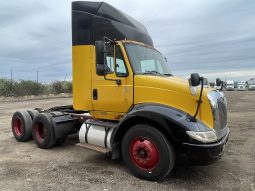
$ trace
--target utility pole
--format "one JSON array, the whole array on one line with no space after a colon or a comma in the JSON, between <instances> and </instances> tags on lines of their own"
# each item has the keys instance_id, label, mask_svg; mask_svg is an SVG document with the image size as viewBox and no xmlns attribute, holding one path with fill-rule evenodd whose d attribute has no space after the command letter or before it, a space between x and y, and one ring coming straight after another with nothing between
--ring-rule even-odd
<instances>
[{"instance_id":1,"label":"utility pole","mask_svg":"<svg viewBox=\"0 0 255 191\"><path fill-rule=\"evenodd\" d=\"M37 80L36 81L38 86L38 84L39 72L38 70L37 73Z\"/></svg>"},{"instance_id":2,"label":"utility pole","mask_svg":"<svg viewBox=\"0 0 255 191\"><path fill-rule=\"evenodd\" d=\"M67 77L67 72L64 79L64 83L65 82Z\"/></svg>"},{"instance_id":3,"label":"utility pole","mask_svg":"<svg viewBox=\"0 0 255 191\"><path fill-rule=\"evenodd\" d=\"M39 85L38 82L39 84L38 78L39 80L39 71L37 71L37 81L36 79L37 87L37 92L39 95Z\"/></svg>"},{"instance_id":4,"label":"utility pole","mask_svg":"<svg viewBox=\"0 0 255 191\"><path fill-rule=\"evenodd\" d=\"M12 68L11 68L10 72L11 70L11 88L10 93L12 97L13 87L13 81Z\"/></svg>"},{"instance_id":5,"label":"utility pole","mask_svg":"<svg viewBox=\"0 0 255 191\"><path fill-rule=\"evenodd\" d=\"M13 79L12 74L12 69L10 70L11 72L11 85L12 83L12 79L13 81L12 77Z\"/></svg>"}]
</instances>

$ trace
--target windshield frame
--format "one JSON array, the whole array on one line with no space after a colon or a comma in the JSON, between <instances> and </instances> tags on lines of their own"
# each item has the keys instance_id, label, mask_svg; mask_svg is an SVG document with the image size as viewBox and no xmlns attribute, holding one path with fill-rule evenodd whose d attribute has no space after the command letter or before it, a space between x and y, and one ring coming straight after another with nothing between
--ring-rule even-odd
<instances>
[{"instance_id":1,"label":"windshield frame","mask_svg":"<svg viewBox=\"0 0 255 191\"><path fill-rule=\"evenodd\" d=\"M153 47L146 44L141 43L137 42L129 41L125 41L123 42L122 43L126 54L132 70L134 75L156 75L156 72L149 72L151 71L145 72L138 72L135 70L131 60L130 57L129 53L128 53L126 45L130 45L128 44L144 47L150 49L156 52L160 55L161 55L163 60L165 59L165 58L162 53ZM169 73L163 74L159 74L157 75L164 76L168 76L166 77L173 76L171 69L167 66L167 62L165 61L166 66Z\"/></svg>"}]
</instances>

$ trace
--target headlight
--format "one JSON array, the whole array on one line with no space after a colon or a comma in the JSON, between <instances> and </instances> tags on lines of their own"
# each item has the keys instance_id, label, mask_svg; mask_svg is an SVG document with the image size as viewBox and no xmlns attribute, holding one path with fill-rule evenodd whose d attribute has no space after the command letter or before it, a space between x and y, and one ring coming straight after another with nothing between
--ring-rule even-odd
<instances>
[{"instance_id":1,"label":"headlight","mask_svg":"<svg viewBox=\"0 0 255 191\"><path fill-rule=\"evenodd\" d=\"M198 141L205 143L209 143L217 141L217 137L215 132L211 130L209 131L200 132L192 131L186 131L187 134L192 138Z\"/></svg>"}]
</instances>

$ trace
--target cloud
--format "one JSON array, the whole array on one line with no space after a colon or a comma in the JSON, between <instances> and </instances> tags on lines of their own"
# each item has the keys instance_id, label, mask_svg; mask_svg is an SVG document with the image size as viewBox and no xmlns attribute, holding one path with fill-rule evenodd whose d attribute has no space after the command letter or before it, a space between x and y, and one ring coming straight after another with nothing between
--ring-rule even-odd
<instances>
[{"instance_id":1,"label":"cloud","mask_svg":"<svg viewBox=\"0 0 255 191\"><path fill-rule=\"evenodd\" d=\"M109 0L108 3L116 7L143 23L147 28L153 39L155 47L159 49L168 59L168 63L175 75L187 76L193 72L198 72L202 74L208 74L211 79L218 77L225 76L229 78L242 79L246 79L250 77L255 77L254 73L255 69L255 21L255 1L251 0L231 0L233 1L221 0L208 1L200 0L170 0L146 1L138 1L132 0L128 2L113 0ZM0 77L9 77L12 68L15 79L36 79L36 71L39 71L39 77L41 81L62 80L67 73L69 78L71 78L71 63L72 59L71 54L71 0L42 1L36 0L20 0L18 1L0 1Z\"/></svg>"}]
</instances>

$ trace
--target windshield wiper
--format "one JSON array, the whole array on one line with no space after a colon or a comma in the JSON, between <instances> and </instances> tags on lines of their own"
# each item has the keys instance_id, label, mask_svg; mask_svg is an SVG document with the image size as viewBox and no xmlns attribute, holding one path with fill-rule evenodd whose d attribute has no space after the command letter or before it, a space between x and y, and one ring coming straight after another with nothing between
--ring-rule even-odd
<instances>
[{"instance_id":1,"label":"windshield wiper","mask_svg":"<svg viewBox=\"0 0 255 191\"><path fill-rule=\"evenodd\" d=\"M168 76L174 76L172 74L168 73L167 74L163 74L163 75Z\"/></svg>"},{"instance_id":2,"label":"windshield wiper","mask_svg":"<svg viewBox=\"0 0 255 191\"><path fill-rule=\"evenodd\" d=\"M146 74L151 74L155 75L168 76L172 76L172 74L162 74L159 72L154 70L150 71L147 70L143 73Z\"/></svg>"},{"instance_id":3,"label":"windshield wiper","mask_svg":"<svg viewBox=\"0 0 255 191\"><path fill-rule=\"evenodd\" d=\"M164 75L160 73L159 72L154 70L150 71L146 70L143 74L147 74L160 75Z\"/></svg>"}]
</instances>

